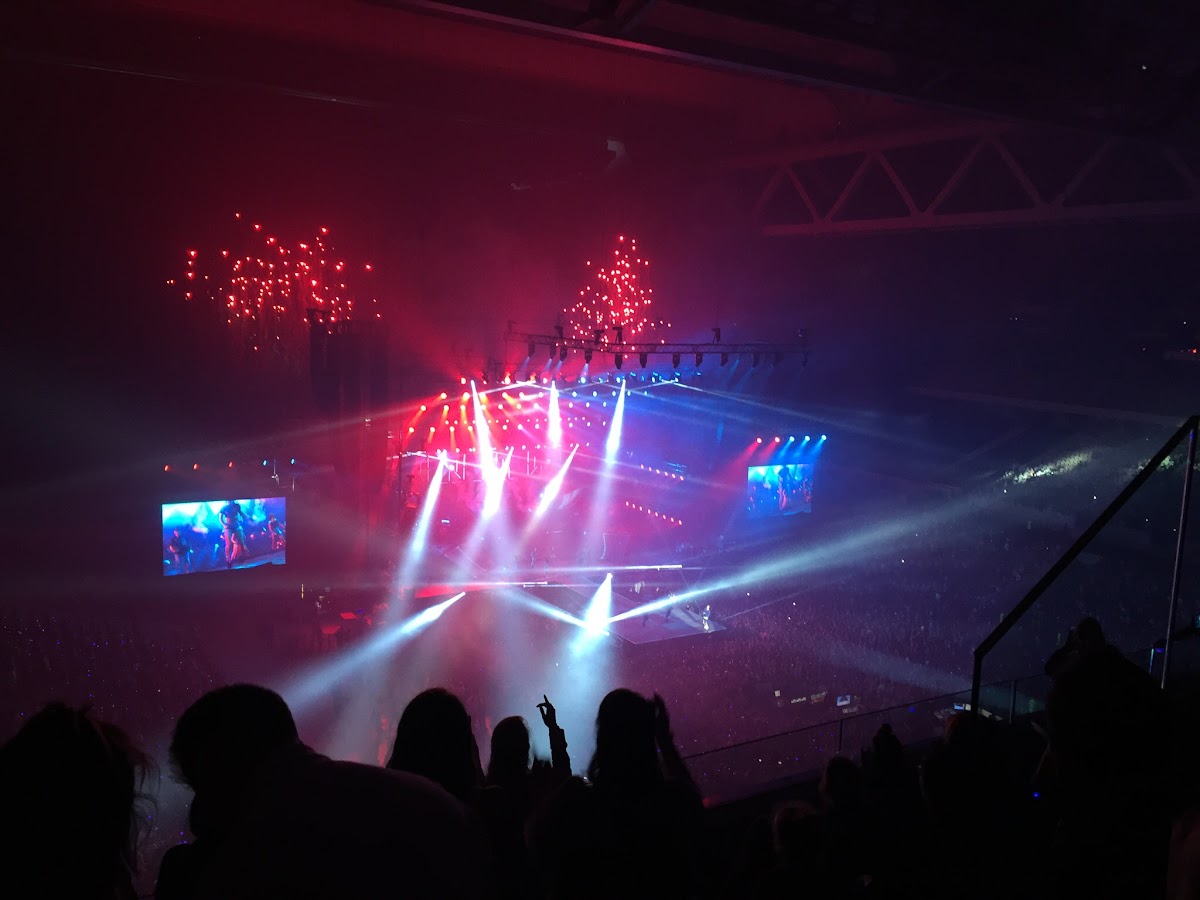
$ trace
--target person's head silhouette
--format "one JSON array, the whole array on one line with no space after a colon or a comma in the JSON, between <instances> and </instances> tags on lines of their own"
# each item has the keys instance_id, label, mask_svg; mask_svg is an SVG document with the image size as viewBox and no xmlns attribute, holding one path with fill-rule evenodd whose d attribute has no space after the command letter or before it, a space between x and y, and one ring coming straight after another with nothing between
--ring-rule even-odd
<instances>
[{"instance_id":1,"label":"person's head silhouette","mask_svg":"<svg viewBox=\"0 0 1200 900\"><path fill-rule=\"evenodd\" d=\"M654 706L649 700L628 689L615 689L601 701L596 720L596 748L588 770L590 780L598 786L632 789L650 786L662 779L658 764L655 731L656 716Z\"/></svg>"},{"instance_id":2,"label":"person's head silhouette","mask_svg":"<svg viewBox=\"0 0 1200 900\"><path fill-rule=\"evenodd\" d=\"M15 896L25 896L23 885L36 886L39 896L133 896L131 874L135 870L140 779L152 768L149 761L118 727L92 718L88 712L54 702L33 716L0 750L0 796L4 796L2 820L7 850L19 865L5 872L5 883Z\"/></svg>"},{"instance_id":3,"label":"person's head silhouette","mask_svg":"<svg viewBox=\"0 0 1200 900\"><path fill-rule=\"evenodd\" d=\"M387 767L427 777L461 799L478 785L480 775L477 749L471 728L471 720L459 698L443 688L433 688L418 694L407 706L399 719L393 751Z\"/></svg>"},{"instance_id":4,"label":"person's head silhouette","mask_svg":"<svg viewBox=\"0 0 1200 900\"><path fill-rule=\"evenodd\" d=\"M502 786L517 782L525 776L529 770L530 738L528 727L523 718L516 716L502 719L493 730L491 737L491 745L487 776L488 783Z\"/></svg>"},{"instance_id":5,"label":"person's head silhouette","mask_svg":"<svg viewBox=\"0 0 1200 900\"><path fill-rule=\"evenodd\" d=\"M259 768L273 755L284 748L301 746L292 714L283 698L270 689L248 684L237 684L216 689L204 695L187 709L177 722L170 747L170 755L179 777L204 799L207 809L218 817L242 793Z\"/></svg>"},{"instance_id":6,"label":"person's head silhouette","mask_svg":"<svg viewBox=\"0 0 1200 900\"><path fill-rule=\"evenodd\" d=\"M827 762L820 784L820 792L830 805L836 808L856 806L860 802L861 792L861 781L858 766L851 760L845 757L835 756Z\"/></svg>"}]
</instances>

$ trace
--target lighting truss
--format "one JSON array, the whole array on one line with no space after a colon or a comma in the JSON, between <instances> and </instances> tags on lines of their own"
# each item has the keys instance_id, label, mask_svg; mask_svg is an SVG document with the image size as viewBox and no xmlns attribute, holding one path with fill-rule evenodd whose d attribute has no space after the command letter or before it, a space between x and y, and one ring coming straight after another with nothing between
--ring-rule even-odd
<instances>
[{"instance_id":1,"label":"lighting truss","mask_svg":"<svg viewBox=\"0 0 1200 900\"><path fill-rule=\"evenodd\" d=\"M729 354L759 354L764 357L771 355L777 359L790 355L806 357L809 350L807 332L803 330L797 331L795 341L786 343L724 342L690 343L660 343L632 341L627 343L619 340L602 344L593 339L563 338L556 335L519 332L511 329L505 337L510 341L523 342L529 345L556 347L588 353L598 350L603 353L618 354L626 358L644 355L672 357L676 355Z\"/></svg>"}]
</instances>

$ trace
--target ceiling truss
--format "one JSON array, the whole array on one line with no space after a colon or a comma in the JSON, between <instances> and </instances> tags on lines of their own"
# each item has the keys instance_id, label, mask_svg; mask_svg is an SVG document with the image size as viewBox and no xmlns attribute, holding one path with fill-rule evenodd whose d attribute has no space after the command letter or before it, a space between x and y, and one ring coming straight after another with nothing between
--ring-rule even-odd
<instances>
[{"instance_id":1,"label":"ceiling truss","mask_svg":"<svg viewBox=\"0 0 1200 900\"><path fill-rule=\"evenodd\" d=\"M734 162L758 188L751 212L763 234L771 236L826 236L990 227L1126 221L1200 215L1200 174L1195 164L1174 148L1108 136L1032 133L1029 128L1001 123L981 122L920 132L835 141L786 153L761 154Z\"/></svg>"}]
</instances>

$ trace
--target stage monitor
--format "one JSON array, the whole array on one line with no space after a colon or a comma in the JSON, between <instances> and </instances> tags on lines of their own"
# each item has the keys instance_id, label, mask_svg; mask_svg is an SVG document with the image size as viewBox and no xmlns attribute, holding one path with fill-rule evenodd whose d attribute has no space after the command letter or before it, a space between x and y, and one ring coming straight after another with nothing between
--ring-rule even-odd
<instances>
[{"instance_id":1,"label":"stage monitor","mask_svg":"<svg viewBox=\"0 0 1200 900\"><path fill-rule=\"evenodd\" d=\"M747 479L747 510L750 518L759 518L794 515L800 513L810 513L812 508L813 468L812 462L748 467Z\"/></svg>"},{"instance_id":2,"label":"stage monitor","mask_svg":"<svg viewBox=\"0 0 1200 900\"><path fill-rule=\"evenodd\" d=\"M255 567L267 564L286 564L286 497L231 499L170 503L162 505L162 550L164 575L170 576Z\"/></svg>"}]
</instances>

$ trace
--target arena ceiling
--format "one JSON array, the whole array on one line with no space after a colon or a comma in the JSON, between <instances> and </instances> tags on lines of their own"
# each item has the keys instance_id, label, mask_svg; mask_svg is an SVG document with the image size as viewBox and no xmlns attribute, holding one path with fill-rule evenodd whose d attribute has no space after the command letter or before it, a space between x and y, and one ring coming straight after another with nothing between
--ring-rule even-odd
<instances>
[{"instance_id":1,"label":"arena ceiling","mask_svg":"<svg viewBox=\"0 0 1200 900\"><path fill-rule=\"evenodd\" d=\"M1200 8L1183 0L1130 4L1116 0L1017 0L761 0L471 0L447 3L418 0L367 0L387 7L462 17L498 26L521 27L547 34L804 83L844 86L954 109L1127 134L1161 133L1195 110L1200 76Z\"/></svg>"}]
</instances>

